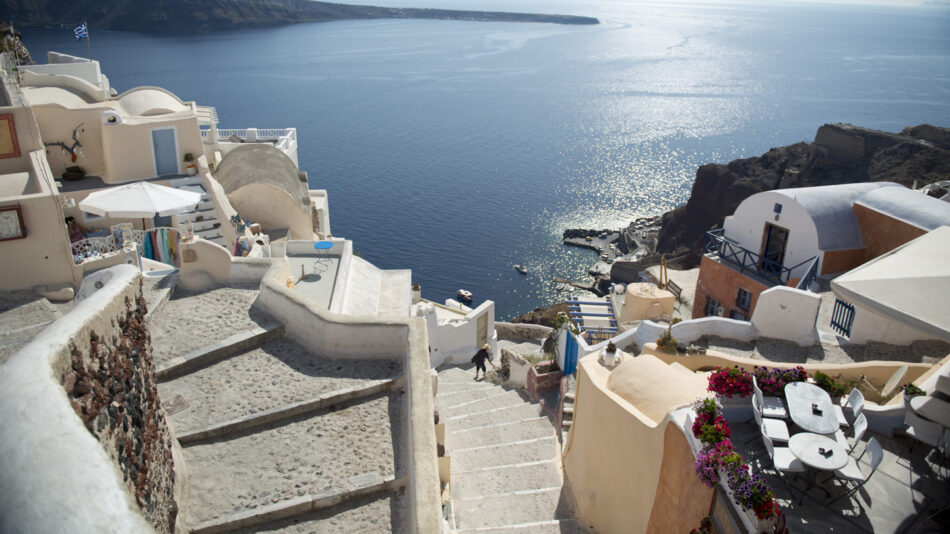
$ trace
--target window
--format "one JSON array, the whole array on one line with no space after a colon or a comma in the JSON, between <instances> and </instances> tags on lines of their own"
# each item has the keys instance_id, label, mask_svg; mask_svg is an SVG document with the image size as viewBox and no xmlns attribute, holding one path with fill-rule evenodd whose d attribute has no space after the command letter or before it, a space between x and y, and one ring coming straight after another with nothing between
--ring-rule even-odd
<instances>
[{"instance_id":1,"label":"window","mask_svg":"<svg viewBox=\"0 0 950 534\"><path fill-rule=\"evenodd\" d=\"M745 311L749 311L751 300L751 293L743 288L738 288L736 299L735 303L738 308Z\"/></svg>"},{"instance_id":2,"label":"window","mask_svg":"<svg viewBox=\"0 0 950 534\"><path fill-rule=\"evenodd\" d=\"M745 314L741 312L736 310L732 310L730 313L730 318L732 319L744 321L749 321L749 318Z\"/></svg>"},{"instance_id":3,"label":"window","mask_svg":"<svg viewBox=\"0 0 950 534\"><path fill-rule=\"evenodd\" d=\"M715 299L707 296L706 301L705 312L705 316L719 316L721 308L720 303Z\"/></svg>"}]
</instances>

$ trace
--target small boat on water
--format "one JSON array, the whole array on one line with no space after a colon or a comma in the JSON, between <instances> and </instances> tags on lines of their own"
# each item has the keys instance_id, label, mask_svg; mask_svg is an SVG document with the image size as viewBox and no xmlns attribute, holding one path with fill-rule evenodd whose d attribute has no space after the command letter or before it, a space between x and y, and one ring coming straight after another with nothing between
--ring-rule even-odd
<instances>
[{"instance_id":1,"label":"small boat on water","mask_svg":"<svg viewBox=\"0 0 950 534\"><path fill-rule=\"evenodd\" d=\"M470 302L474 298L471 292L460 288L457 292L457 298L463 301Z\"/></svg>"},{"instance_id":2,"label":"small boat on water","mask_svg":"<svg viewBox=\"0 0 950 534\"><path fill-rule=\"evenodd\" d=\"M555 285L556 292L557 291L562 291L566 288L566 284L562 283L559 283Z\"/></svg>"},{"instance_id":3,"label":"small boat on water","mask_svg":"<svg viewBox=\"0 0 950 534\"><path fill-rule=\"evenodd\" d=\"M527 269L525 265L520 264L516 264L513 268L522 274L527 274Z\"/></svg>"}]
</instances>

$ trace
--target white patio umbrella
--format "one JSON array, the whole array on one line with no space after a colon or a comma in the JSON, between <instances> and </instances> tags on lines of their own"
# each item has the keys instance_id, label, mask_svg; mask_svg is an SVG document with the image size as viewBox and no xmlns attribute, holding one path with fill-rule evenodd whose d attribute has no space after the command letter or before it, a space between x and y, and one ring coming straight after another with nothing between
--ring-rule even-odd
<instances>
[{"instance_id":1,"label":"white patio umbrella","mask_svg":"<svg viewBox=\"0 0 950 534\"><path fill-rule=\"evenodd\" d=\"M156 215L165 216L187 212L195 208L202 198L200 193L181 190L145 182L136 182L92 193L79 203L79 207L82 211L112 218L150 218Z\"/></svg>"}]
</instances>

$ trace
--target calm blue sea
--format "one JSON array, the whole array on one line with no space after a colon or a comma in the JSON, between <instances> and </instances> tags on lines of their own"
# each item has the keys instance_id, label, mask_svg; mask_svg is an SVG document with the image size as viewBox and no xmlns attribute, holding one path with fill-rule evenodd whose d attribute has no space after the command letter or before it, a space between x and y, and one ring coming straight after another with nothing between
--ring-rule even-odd
<instances>
[{"instance_id":1,"label":"calm blue sea","mask_svg":"<svg viewBox=\"0 0 950 534\"><path fill-rule=\"evenodd\" d=\"M475 302L494 299L499 321L559 300L550 282L553 275L584 280L595 253L560 245L560 232L569 227L619 228L637 217L659 214L686 201L698 165L758 155L772 147L811 140L822 123L845 122L892 131L920 122L950 126L950 10L759 3L516 2L384 1L375 4L497 9L591 15L602 19L599 26L401 20L351 21L196 35L151 35L91 30L93 54L119 92L138 85L160 85L186 99L217 107L222 127L298 128L300 167L309 173L311 187L328 189L333 235L352 239L359 254L381 268L411 268L426 298L442 301L464 287L475 294ZM76 44L69 30L25 30L25 42L40 61L49 49L85 56L86 42ZM511 269L516 262L529 266L526 278Z\"/></svg>"}]
</instances>

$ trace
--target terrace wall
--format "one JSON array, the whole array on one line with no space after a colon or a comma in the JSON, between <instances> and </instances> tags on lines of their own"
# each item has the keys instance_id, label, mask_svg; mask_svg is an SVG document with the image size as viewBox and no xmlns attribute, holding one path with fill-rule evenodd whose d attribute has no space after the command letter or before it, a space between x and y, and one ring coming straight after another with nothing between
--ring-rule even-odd
<instances>
[{"instance_id":1,"label":"terrace wall","mask_svg":"<svg viewBox=\"0 0 950 534\"><path fill-rule=\"evenodd\" d=\"M5 488L0 494L0 532L173 532L178 510L174 497L176 480L172 455L173 440L159 405L149 333L142 319L146 311L138 269L123 264L109 269L112 275L105 285L51 325L0 368L0 450L0 487Z\"/></svg>"}]
</instances>

